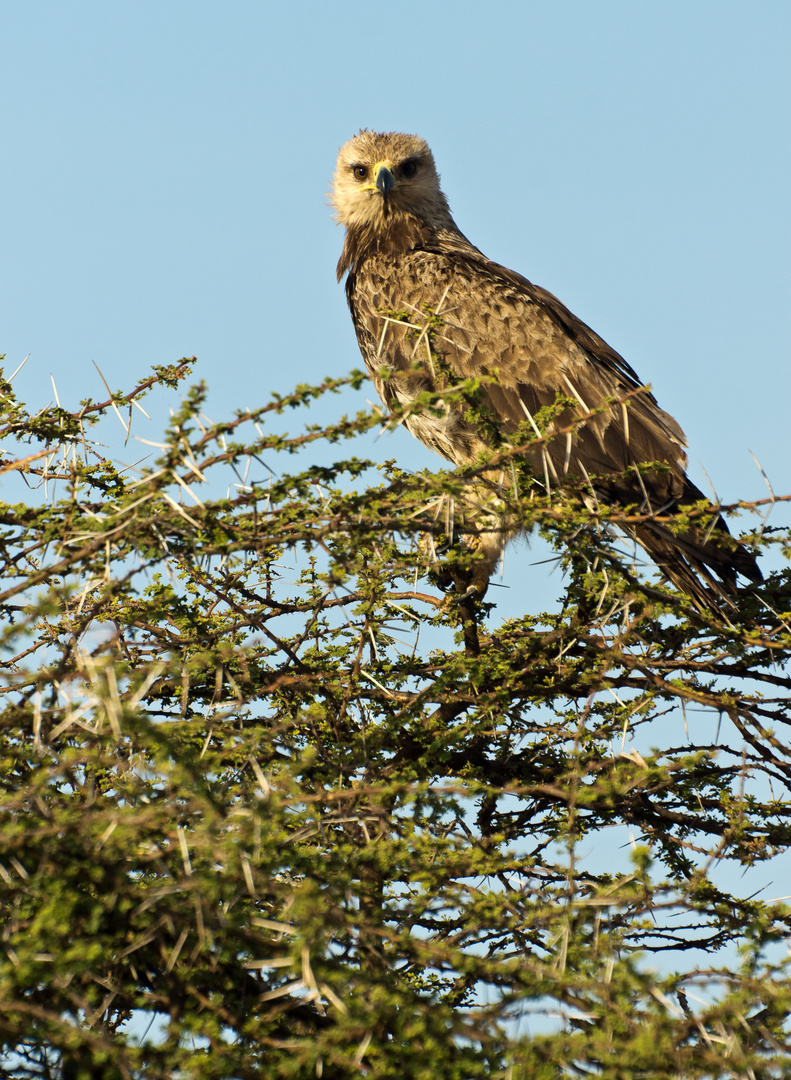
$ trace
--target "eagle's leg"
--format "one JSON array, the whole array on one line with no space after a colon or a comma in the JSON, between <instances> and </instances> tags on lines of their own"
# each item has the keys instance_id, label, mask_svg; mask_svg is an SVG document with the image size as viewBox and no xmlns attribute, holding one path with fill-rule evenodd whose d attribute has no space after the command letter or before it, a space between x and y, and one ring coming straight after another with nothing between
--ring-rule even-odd
<instances>
[{"instance_id":1,"label":"eagle's leg","mask_svg":"<svg viewBox=\"0 0 791 1080\"><path fill-rule=\"evenodd\" d=\"M455 557L452 542L438 549L433 534L424 534L420 542L421 551L425 553L430 564L430 575L443 590L453 590L455 597L483 599L487 591L489 582L501 559L504 548L511 534L500 525L495 529L473 535L463 535L455 549L457 553ZM447 552L448 556L440 561L439 557Z\"/></svg>"},{"instance_id":2,"label":"eagle's leg","mask_svg":"<svg viewBox=\"0 0 791 1080\"><path fill-rule=\"evenodd\" d=\"M460 545L465 554L456 560L452 556L442 562L435 561L430 574L443 590L453 590L453 599L483 599L487 591L489 582L499 563L502 551L499 534L495 539L490 533L479 537L465 537Z\"/></svg>"},{"instance_id":3,"label":"eagle's leg","mask_svg":"<svg viewBox=\"0 0 791 1080\"><path fill-rule=\"evenodd\" d=\"M468 497L461 509L459 531L463 533L461 543L467 554L462 566L457 568L454 582L456 591L464 597L483 599L491 579L501 561L505 547L514 534L514 529L509 526L508 514L504 504L507 494L504 488L505 473L500 468L485 473L470 486Z\"/></svg>"},{"instance_id":4,"label":"eagle's leg","mask_svg":"<svg viewBox=\"0 0 791 1080\"><path fill-rule=\"evenodd\" d=\"M487 590L490 573L488 565L476 555L476 538L464 537L455 547L455 555L453 538L435 536L431 533L422 533L419 542L420 558L427 563L430 577L443 591L452 592L457 597L482 597Z\"/></svg>"},{"instance_id":5,"label":"eagle's leg","mask_svg":"<svg viewBox=\"0 0 791 1080\"><path fill-rule=\"evenodd\" d=\"M472 537L466 537L463 541L463 545L470 554L468 566L457 568L454 573L454 582L456 590L465 598L484 599L490 580L497 568L502 556L505 538L501 530L497 532L488 532Z\"/></svg>"}]
</instances>

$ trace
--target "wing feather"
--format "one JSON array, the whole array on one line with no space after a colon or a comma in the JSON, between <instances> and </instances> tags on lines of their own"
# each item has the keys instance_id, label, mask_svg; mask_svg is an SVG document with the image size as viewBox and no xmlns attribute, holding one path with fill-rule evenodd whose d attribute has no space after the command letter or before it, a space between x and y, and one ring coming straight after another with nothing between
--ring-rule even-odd
<instances>
[{"instance_id":1,"label":"wing feather","mask_svg":"<svg viewBox=\"0 0 791 1080\"><path fill-rule=\"evenodd\" d=\"M434 370L414 371L414 340L433 319L432 343L440 359L456 378L482 377L485 399L507 435L527 420L535 430L535 417L561 395L570 402L545 434L568 426L593 409L604 410L576 427L570 444L565 434L548 444L554 472L619 476L634 465L658 461L668 468L647 474L648 495L655 507L682 495L685 488L685 439L677 422L659 407L649 390L635 396L623 405L605 403L639 390L642 384L627 362L549 292L476 252L445 251L439 246L406 251L394 259L373 253L351 279L350 302L363 353L375 380L383 364L400 372L398 378L379 383L386 402L407 401L425 388L439 389ZM453 453L448 445L439 451L461 465L482 448L472 427ZM641 486L612 480L613 496L644 502ZM427 437L427 424L414 423L410 429L436 451L438 438ZM461 416L455 418L454 435L465 428ZM370 341L378 341L378 357L371 354Z\"/></svg>"}]
</instances>

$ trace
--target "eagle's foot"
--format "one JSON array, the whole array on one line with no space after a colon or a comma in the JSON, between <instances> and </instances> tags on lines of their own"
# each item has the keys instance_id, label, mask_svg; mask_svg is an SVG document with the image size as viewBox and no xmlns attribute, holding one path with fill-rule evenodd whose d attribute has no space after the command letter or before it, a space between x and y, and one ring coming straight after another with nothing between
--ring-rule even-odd
<instances>
[{"instance_id":1,"label":"eagle's foot","mask_svg":"<svg viewBox=\"0 0 791 1080\"><path fill-rule=\"evenodd\" d=\"M456 593L453 597L454 600L458 602L467 601L479 601L483 599L484 593L480 588L472 584L469 584L463 593Z\"/></svg>"},{"instance_id":2,"label":"eagle's foot","mask_svg":"<svg viewBox=\"0 0 791 1080\"><path fill-rule=\"evenodd\" d=\"M459 600L473 599L478 601L483 600L488 588L489 576L484 563L479 562L464 573L455 573L454 578L454 586Z\"/></svg>"},{"instance_id":3,"label":"eagle's foot","mask_svg":"<svg viewBox=\"0 0 791 1080\"><path fill-rule=\"evenodd\" d=\"M431 579L455 601L471 599L482 600L488 588L490 573L488 563L476 553L471 545L465 545L465 549L458 562L451 559L441 564L435 563L430 572Z\"/></svg>"},{"instance_id":4,"label":"eagle's foot","mask_svg":"<svg viewBox=\"0 0 791 1080\"><path fill-rule=\"evenodd\" d=\"M445 592L449 593L449 599L456 603L465 600L483 600L500 553L499 541L493 544L489 534L463 537L460 543L455 543L444 534L423 534L419 543L421 552L429 564L429 579ZM449 552L449 558L439 558Z\"/></svg>"},{"instance_id":5,"label":"eagle's foot","mask_svg":"<svg viewBox=\"0 0 791 1080\"><path fill-rule=\"evenodd\" d=\"M471 601L478 601L483 598L483 594L477 586L466 583L462 580L457 578L451 585L443 590L446 593L445 600L442 606L446 608L451 608L463 603Z\"/></svg>"}]
</instances>

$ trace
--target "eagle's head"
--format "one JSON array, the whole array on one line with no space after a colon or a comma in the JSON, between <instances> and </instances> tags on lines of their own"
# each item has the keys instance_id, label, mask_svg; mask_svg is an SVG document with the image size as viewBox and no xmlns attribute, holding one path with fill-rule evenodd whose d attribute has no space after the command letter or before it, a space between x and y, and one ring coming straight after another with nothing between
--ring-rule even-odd
<instances>
[{"instance_id":1,"label":"eagle's head","mask_svg":"<svg viewBox=\"0 0 791 1080\"><path fill-rule=\"evenodd\" d=\"M362 129L357 135L342 146L339 152L331 196L338 222L348 229L374 230L385 227L403 217L416 217L433 226L440 226L452 223L447 202L442 192L432 153L425 141L418 136L398 133L378 133Z\"/></svg>"}]
</instances>

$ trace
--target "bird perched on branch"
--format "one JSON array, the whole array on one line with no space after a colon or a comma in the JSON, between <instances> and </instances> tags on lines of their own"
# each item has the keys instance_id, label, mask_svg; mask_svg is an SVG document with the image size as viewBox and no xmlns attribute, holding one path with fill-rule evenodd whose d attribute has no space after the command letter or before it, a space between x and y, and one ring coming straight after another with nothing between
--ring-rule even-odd
<instances>
[{"instance_id":1,"label":"bird perched on branch","mask_svg":"<svg viewBox=\"0 0 791 1080\"><path fill-rule=\"evenodd\" d=\"M592 497L610 505L635 505L646 517L630 530L666 576L702 609L713 609L735 587L737 573L757 581L762 577L752 554L734 544L722 518L674 532L658 519L705 498L686 475L686 440L677 422L661 408L624 359L550 293L484 256L460 231L452 218L428 144L419 136L363 130L340 149L331 193L337 219L347 231L337 270L339 280L347 272L346 293L361 352L384 405L400 412L409 430L426 445L460 467L521 443L535 479L548 494L577 478ZM507 520L492 526L492 500L480 495L482 525L470 545L477 555L467 591L481 596L509 538L518 530ZM453 389L468 379L478 379L477 409Z\"/></svg>"}]
</instances>

